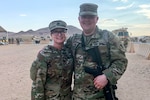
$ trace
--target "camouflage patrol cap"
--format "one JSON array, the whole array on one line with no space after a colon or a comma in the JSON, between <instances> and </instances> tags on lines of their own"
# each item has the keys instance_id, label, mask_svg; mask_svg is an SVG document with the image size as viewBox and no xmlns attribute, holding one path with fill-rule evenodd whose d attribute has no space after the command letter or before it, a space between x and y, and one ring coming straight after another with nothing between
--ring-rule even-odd
<instances>
[{"instance_id":1,"label":"camouflage patrol cap","mask_svg":"<svg viewBox=\"0 0 150 100\"><path fill-rule=\"evenodd\" d=\"M52 21L49 25L49 27L50 31L51 31L57 28L62 28L67 30L67 26L66 22L65 22L61 20L55 20L57 21Z\"/></svg>"},{"instance_id":2,"label":"camouflage patrol cap","mask_svg":"<svg viewBox=\"0 0 150 100\"><path fill-rule=\"evenodd\" d=\"M79 16L88 15L93 15L97 16L97 11L98 5L91 3L82 3L84 4L80 5L80 9Z\"/></svg>"}]
</instances>

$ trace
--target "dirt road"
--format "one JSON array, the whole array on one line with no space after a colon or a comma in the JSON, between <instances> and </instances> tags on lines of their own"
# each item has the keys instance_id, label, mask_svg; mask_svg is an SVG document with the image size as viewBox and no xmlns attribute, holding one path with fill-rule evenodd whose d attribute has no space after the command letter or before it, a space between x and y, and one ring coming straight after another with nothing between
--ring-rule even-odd
<instances>
[{"instance_id":1,"label":"dirt road","mask_svg":"<svg viewBox=\"0 0 150 100\"><path fill-rule=\"evenodd\" d=\"M36 59L36 56L39 50L45 46L47 44L37 44L39 45L33 44L27 44L15 45L16 44L12 45L0 46L0 83L1 81L0 90L0 100L30 100L31 83L32 81L30 80L29 73L30 67L33 60ZM145 58L132 53L126 53L127 57L129 61L128 67L125 73L118 82L118 86L117 95L119 98L119 100L150 100L150 74L150 60L146 60Z\"/></svg>"}]
</instances>

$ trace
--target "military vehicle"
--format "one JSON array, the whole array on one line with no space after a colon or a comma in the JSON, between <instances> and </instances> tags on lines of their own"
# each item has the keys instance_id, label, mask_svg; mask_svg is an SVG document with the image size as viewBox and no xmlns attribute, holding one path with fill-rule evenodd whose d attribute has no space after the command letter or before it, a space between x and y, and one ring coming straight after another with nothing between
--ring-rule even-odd
<instances>
[{"instance_id":1,"label":"military vehicle","mask_svg":"<svg viewBox=\"0 0 150 100\"><path fill-rule=\"evenodd\" d=\"M35 43L35 44L39 44L41 40L42 39L38 36L33 36L33 38L32 38Z\"/></svg>"},{"instance_id":2,"label":"military vehicle","mask_svg":"<svg viewBox=\"0 0 150 100\"><path fill-rule=\"evenodd\" d=\"M125 47L126 49L128 45L128 43L130 40L129 32L126 30L129 28L122 28L118 29L111 31L120 38L123 43Z\"/></svg>"},{"instance_id":3,"label":"military vehicle","mask_svg":"<svg viewBox=\"0 0 150 100\"><path fill-rule=\"evenodd\" d=\"M150 36L144 36L138 40L141 42L144 43L150 43Z\"/></svg>"}]
</instances>

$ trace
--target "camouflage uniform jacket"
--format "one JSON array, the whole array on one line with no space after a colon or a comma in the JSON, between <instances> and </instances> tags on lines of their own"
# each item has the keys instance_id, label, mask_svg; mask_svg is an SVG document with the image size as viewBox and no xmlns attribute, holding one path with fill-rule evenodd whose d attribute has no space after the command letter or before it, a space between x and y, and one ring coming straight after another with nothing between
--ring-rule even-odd
<instances>
[{"instance_id":1,"label":"camouflage uniform jacket","mask_svg":"<svg viewBox=\"0 0 150 100\"><path fill-rule=\"evenodd\" d=\"M64 47L63 49L59 50L53 47L54 46L47 45L49 46L44 47L38 54L37 58L32 64L30 71L30 76L33 81L31 95L32 100L70 100L71 96L71 91L72 75L73 61L71 53L68 49L69 48Z\"/></svg>"},{"instance_id":2,"label":"camouflage uniform jacket","mask_svg":"<svg viewBox=\"0 0 150 100\"><path fill-rule=\"evenodd\" d=\"M83 36L84 38L85 44L85 48L83 48L82 43L83 43L81 38L83 33L81 34L76 34L69 38L66 45L68 45L73 52L74 60L75 58L74 71L75 74L74 79L75 79L74 83L74 87L73 94L74 100L105 100L103 90L97 90L94 86L93 81L94 77L90 74L86 73L83 67L83 66L87 66L91 68L95 69L97 65L97 63L93 61L91 56L86 52L84 51L93 48L98 45L98 49L101 55L102 63L102 64L105 69L103 72L104 73L111 84L116 84L118 79L120 78L125 71L126 69L127 64L127 60L125 54L125 49L118 38L110 32L106 30L101 30L97 27L94 34L87 40L85 40L85 36ZM108 46L109 43L109 48Z\"/></svg>"}]
</instances>

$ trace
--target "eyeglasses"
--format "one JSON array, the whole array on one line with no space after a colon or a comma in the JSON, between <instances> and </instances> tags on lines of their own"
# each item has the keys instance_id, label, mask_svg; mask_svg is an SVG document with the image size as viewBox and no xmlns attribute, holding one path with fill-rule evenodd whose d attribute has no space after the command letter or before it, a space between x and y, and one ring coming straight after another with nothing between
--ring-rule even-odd
<instances>
[{"instance_id":1,"label":"eyeglasses","mask_svg":"<svg viewBox=\"0 0 150 100\"><path fill-rule=\"evenodd\" d=\"M50 34L57 34L55 35L66 33L67 31L68 30L63 30L57 31L59 30L54 30L50 32L52 33Z\"/></svg>"}]
</instances>

